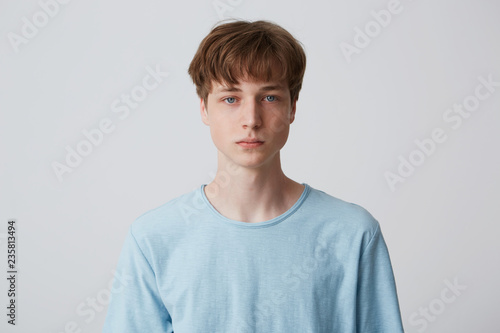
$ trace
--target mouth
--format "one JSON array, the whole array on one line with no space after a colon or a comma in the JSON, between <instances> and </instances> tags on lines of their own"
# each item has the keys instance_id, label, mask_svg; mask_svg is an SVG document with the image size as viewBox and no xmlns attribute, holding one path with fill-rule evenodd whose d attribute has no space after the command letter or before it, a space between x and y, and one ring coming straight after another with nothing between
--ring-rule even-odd
<instances>
[{"instance_id":1,"label":"mouth","mask_svg":"<svg viewBox=\"0 0 500 333\"><path fill-rule=\"evenodd\" d=\"M262 141L239 141L241 142L237 142L237 144L245 148L253 148L261 146L264 142Z\"/></svg>"},{"instance_id":2,"label":"mouth","mask_svg":"<svg viewBox=\"0 0 500 333\"><path fill-rule=\"evenodd\" d=\"M252 140L250 141L240 141L236 143L262 143L265 141Z\"/></svg>"}]
</instances>

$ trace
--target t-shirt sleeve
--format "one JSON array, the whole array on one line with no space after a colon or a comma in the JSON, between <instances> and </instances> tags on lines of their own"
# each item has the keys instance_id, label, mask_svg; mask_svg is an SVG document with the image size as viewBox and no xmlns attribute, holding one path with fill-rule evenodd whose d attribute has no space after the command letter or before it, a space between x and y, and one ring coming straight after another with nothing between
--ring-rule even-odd
<instances>
[{"instance_id":1,"label":"t-shirt sleeve","mask_svg":"<svg viewBox=\"0 0 500 333\"><path fill-rule=\"evenodd\" d=\"M359 265L359 271L357 290L357 332L362 333L385 333L389 332L394 333L404 332L402 324L397 293L393 272L387 247L379 226L377 222L375 231L371 239L362 252Z\"/></svg>"},{"instance_id":2,"label":"t-shirt sleeve","mask_svg":"<svg viewBox=\"0 0 500 333\"><path fill-rule=\"evenodd\" d=\"M157 286L155 276L155 272L139 246L130 228L127 235L119 258L116 272L111 290L111 297L102 333L142 333L146 332L155 333L172 333L173 329L170 315L161 299Z\"/></svg>"}]
</instances>

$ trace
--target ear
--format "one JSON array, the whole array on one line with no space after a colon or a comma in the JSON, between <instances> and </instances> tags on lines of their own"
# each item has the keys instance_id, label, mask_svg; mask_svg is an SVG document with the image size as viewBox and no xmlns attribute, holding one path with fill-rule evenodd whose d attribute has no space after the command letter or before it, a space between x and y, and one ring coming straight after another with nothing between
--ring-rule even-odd
<instances>
[{"instance_id":1,"label":"ear","mask_svg":"<svg viewBox=\"0 0 500 333\"><path fill-rule=\"evenodd\" d=\"M202 122L206 125L209 126L209 122L208 111L207 109L204 101L203 98L200 98L200 113L202 118Z\"/></svg>"},{"instance_id":2,"label":"ear","mask_svg":"<svg viewBox=\"0 0 500 333\"><path fill-rule=\"evenodd\" d=\"M293 123L293 122L295 118L296 109L296 105L297 99L295 99L292 104L292 106L290 116L290 124Z\"/></svg>"}]
</instances>

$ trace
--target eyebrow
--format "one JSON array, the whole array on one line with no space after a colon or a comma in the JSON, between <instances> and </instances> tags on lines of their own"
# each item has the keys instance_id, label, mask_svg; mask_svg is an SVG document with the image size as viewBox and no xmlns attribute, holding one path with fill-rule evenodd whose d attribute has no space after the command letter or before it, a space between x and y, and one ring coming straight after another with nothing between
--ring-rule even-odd
<instances>
[{"instance_id":1,"label":"eyebrow","mask_svg":"<svg viewBox=\"0 0 500 333\"><path fill-rule=\"evenodd\" d=\"M243 91L239 88L235 86L225 86L216 90L215 93L230 92L240 92ZM259 91L264 91L281 90L285 88L281 85L268 85L270 86L265 86L260 88Z\"/></svg>"}]
</instances>

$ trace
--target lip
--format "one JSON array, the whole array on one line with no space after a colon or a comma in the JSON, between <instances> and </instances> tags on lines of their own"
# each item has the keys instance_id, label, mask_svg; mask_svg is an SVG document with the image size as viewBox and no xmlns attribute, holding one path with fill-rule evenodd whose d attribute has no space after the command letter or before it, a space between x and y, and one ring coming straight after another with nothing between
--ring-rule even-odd
<instances>
[{"instance_id":1,"label":"lip","mask_svg":"<svg viewBox=\"0 0 500 333\"><path fill-rule=\"evenodd\" d=\"M248 143L261 142L265 142L256 138L246 138L242 140L237 142L238 143L244 142Z\"/></svg>"},{"instance_id":2,"label":"lip","mask_svg":"<svg viewBox=\"0 0 500 333\"><path fill-rule=\"evenodd\" d=\"M254 141L250 142L242 141L241 142L237 142L237 144L245 148L255 148L260 146L264 144L264 142L262 141Z\"/></svg>"}]
</instances>

